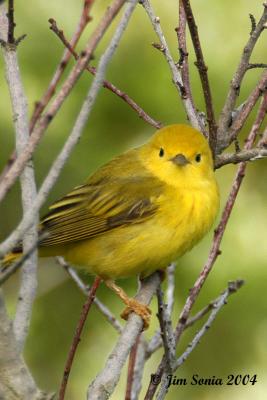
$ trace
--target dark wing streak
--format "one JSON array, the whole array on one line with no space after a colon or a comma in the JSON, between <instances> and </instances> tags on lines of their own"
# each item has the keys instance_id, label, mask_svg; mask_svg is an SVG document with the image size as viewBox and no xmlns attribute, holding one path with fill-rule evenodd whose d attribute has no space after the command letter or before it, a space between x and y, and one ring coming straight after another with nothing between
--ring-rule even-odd
<instances>
[{"instance_id":1,"label":"dark wing streak","mask_svg":"<svg viewBox=\"0 0 267 400\"><path fill-rule=\"evenodd\" d=\"M114 229L125 226L144 222L154 214L158 208L157 204L151 201L150 195L152 191L154 200L162 193L162 187L158 180L154 180L150 177L148 182L147 178L138 177L134 179L122 179L112 183L101 186L96 186L88 184L78 187L50 207L50 212L42 219L40 227L40 232L48 232L49 236L41 241L41 246L50 246L80 241L81 240L89 239ZM76 192L79 200L74 197ZM80 196L82 191L85 196Z\"/></svg>"},{"instance_id":2,"label":"dark wing streak","mask_svg":"<svg viewBox=\"0 0 267 400\"><path fill-rule=\"evenodd\" d=\"M152 205L147 199L143 201L140 201L135 205L114 216L110 217L106 219L97 217L91 215L82 221L70 219L69 224L66 220L64 226L61 226L60 218L54 226L47 226L44 223L43 231L48 231L49 236L41 242L41 246L47 246L63 244L82 240L92 238L107 231L114 229L118 227L126 226L130 224L142 223L154 214L157 208L158 207Z\"/></svg>"}]
</instances>

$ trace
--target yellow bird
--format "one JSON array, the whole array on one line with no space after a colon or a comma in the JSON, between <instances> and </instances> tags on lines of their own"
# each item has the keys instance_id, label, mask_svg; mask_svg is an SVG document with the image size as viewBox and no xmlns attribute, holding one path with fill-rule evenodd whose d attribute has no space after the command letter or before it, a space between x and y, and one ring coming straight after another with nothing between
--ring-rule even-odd
<instances>
[{"instance_id":1,"label":"yellow bird","mask_svg":"<svg viewBox=\"0 0 267 400\"><path fill-rule=\"evenodd\" d=\"M207 232L211 228L219 207L219 193L214 173L212 156L208 143L202 134L190 126L175 124L163 128L157 131L148 142L113 159L91 175L83 185L76 187L68 194L50 206L50 211L40 222L40 233L47 232L48 236L40 242L39 253L41 257L61 255L69 262L82 268L91 273L99 276L121 297L128 307L124 317L132 310L142 316L144 323L148 326L150 310L145 306L130 298L113 281L117 279L135 275L147 276L156 270L166 268L168 264L192 248ZM18 257L18 252L6 258Z\"/></svg>"}]
</instances>

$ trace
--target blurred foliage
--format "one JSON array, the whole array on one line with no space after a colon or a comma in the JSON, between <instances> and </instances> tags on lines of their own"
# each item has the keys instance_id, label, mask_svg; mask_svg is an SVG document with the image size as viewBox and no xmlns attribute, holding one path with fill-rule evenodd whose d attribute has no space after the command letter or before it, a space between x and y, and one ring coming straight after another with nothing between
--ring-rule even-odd
<instances>
[{"instance_id":1,"label":"blurred foliage","mask_svg":"<svg viewBox=\"0 0 267 400\"><path fill-rule=\"evenodd\" d=\"M193 373L203 377L221 376L225 381L229 374L257 374L257 383L253 386L179 386L171 388L167 399L212 399L216 395L218 399L263 399L266 394L267 353L266 346L267 327L266 272L267 247L266 242L266 160L248 165L247 174L222 243L222 253L195 306L195 312L214 298L226 287L228 281L242 277L247 283L237 295L232 296L201 343L176 375L190 380ZM26 359L39 385L47 390L56 390L59 386L66 357L83 301L83 295L52 260L41 260L39 271L39 291L34 307L31 328L26 347ZM185 113L171 80L169 70L162 54L151 46L151 42L157 40L142 8L138 6L119 47L109 67L107 78L131 96L151 115L164 123L186 122ZM82 181L100 165L124 150L144 141L155 130L146 124L119 98L103 89L98 98L83 136L66 165L48 200L48 204ZM67 6L63 0L28 0L26 7L24 2L16 2L16 36L27 32L27 37L19 47L20 67L29 102L30 113L45 89L62 53L62 45L48 27L48 18L54 17L69 39L78 20L82 1L69 1ZM218 115L224 101L230 81L251 28L248 14L252 12L257 20L262 12L262 1L236 0L215 1L193 0L192 4L198 25L211 82L216 112ZM91 311L86 325L70 377L66 399L83 398L88 383L102 367L107 355L114 345L117 335L96 310ZM72 127L92 78L85 72L78 84L47 131L34 157L38 186L41 183ZM174 315L178 316L187 294L207 257L212 233L203 242L179 261L176 273L177 289ZM4 79L3 65L1 59L0 134L0 168L4 166L14 144L14 137L8 92ZM179 58L175 28L178 24L177 0L165 2L154 0L153 4L158 14L175 60ZM15 185L1 205L0 234L2 239L15 227L21 216L19 185ZM217 172L221 190L223 206L234 175L235 166L228 166ZM88 26L78 47L81 51L109 1L105 0L95 4L92 12L94 19ZM203 100L192 49L189 45L191 75L193 90L199 108L203 110ZM103 286L97 295L119 316L123 305ZM5 286L9 310L14 313L18 283L18 273ZM241 90L240 103L247 97L257 81L260 71L253 70L248 72ZM266 35L264 32L252 58L252 62L266 62ZM145 388L161 356L161 350L148 362L143 387ZM93 65L97 65L98 58L107 44L116 24L114 23L96 51ZM181 353L198 328L194 326L184 336L177 353ZM124 399L126 368L113 399ZM129 294L135 294L135 278L121 282ZM157 325L155 313L149 335ZM251 123L251 117L242 135L246 135ZM157 307L154 300L153 311Z\"/></svg>"}]
</instances>

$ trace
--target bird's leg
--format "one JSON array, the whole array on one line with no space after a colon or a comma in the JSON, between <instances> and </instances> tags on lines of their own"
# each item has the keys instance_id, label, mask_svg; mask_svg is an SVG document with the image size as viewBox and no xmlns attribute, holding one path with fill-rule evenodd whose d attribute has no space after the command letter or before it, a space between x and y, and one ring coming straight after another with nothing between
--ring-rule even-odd
<instances>
[{"instance_id":1,"label":"bird's leg","mask_svg":"<svg viewBox=\"0 0 267 400\"><path fill-rule=\"evenodd\" d=\"M130 313L134 312L138 315L143 319L144 327L146 330L149 326L151 311L147 306L137 301L136 299L128 297L127 295L121 287L117 286L113 280L108 280L104 281L107 287L108 287L116 293L122 300L126 305L127 306L125 310L121 313L121 317L126 320L127 320Z\"/></svg>"}]
</instances>

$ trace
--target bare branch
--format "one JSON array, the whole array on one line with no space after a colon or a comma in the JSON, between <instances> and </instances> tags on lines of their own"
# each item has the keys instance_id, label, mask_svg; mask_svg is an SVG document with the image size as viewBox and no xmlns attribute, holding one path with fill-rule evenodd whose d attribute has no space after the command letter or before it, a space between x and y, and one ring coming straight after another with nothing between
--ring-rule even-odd
<instances>
[{"instance_id":1,"label":"bare branch","mask_svg":"<svg viewBox=\"0 0 267 400\"><path fill-rule=\"evenodd\" d=\"M198 33L198 30L189 0L182 0L190 32L192 41L194 48L197 60L195 64L198 69L205 101L207 118L208 123L209 127L209 140L210 146L214 154L216 149L216 135L217 129L213 107L213 103L212 98L210 86L207 72L208 68L205 64L202 50Z\"/></svg>"},{"instance_id":2,"label":"bare branch","mask_svg":"<svg viewBox=\"0 0 267 400\"><path fill-rule=\"evenodd\" d=\"M263 63L249 63L247 69L250 70L248 69L263 68L267 68L267 64Z\"/></svg>"},{"instance_id":3,"label":"bare branch","mask_svg":"<svg viewBox=\"0 0 267 400\"><path fill-rule=\"evenodd\" d=\"M157 290L158 308L158 313L157 315L159 320L160 326L163 345L164 347L166 363L166 368L168 371L172 371L173 365L175 358L175 344L174 335L171 323L170 314L168 313L166 304L164 304L162 289L159 286Z\"/></svg>"},{"instance_id":4,"label":"bare branch","mask_svg":"<svg viewBox=\"0 0 267 400\"><path fill-rule=\"evenodd\" d=\"M100 89L103 83L107 66L117 47L120 39L126 27L137 0L131 0L126 9L125 13L116 30L106 50L100 58L98 69L94 79L72 130L57 158L53 164L43 183L31 208L25 215L23 219L16 229L2 244L0 247L0 257L10 251L33 222L33 215L37 212L44 202L48 194L59 175L71 152L81 136L85 125L86 124ZM32 139L33 135L31 135L30 140ZM16 162L12 165L14 166Z\"/></svg>"},{"instance_id":5,"label":"bare branch","mask_svg":"<svg viewBox=\"0 0 267 400\"><path fill-rule=\"evenodd\" d=\"M219 300L219 298L216 299L212 301L206 306L201 310L195 314L195 315L188 319L185 325L184 329L186 329L192 326L198 321L204 317L210 311L211 311Z\"/></svg>"},{"instance_id":6,"label":"bare branch","mask_svg":"<svg viewBox=\"0 0 267 400\"><path fill-rule=\"evenodd\" d=\"M160 348L161 348L163 344L160 330L157 330L156 332L148 343L148 344L146 347L146 355L145 353L146 360L150 358L152 354Z\"/></svg>"},{"instance_id":7,"label":"bare branch","mask_svg":"<svg viewBox=\"0 0 267 400\"><path fill-rule=\"evenodd\" d=\"M251 28L250 35L255 31L256 27L257 23L256 25L256 20L253 14L249 14L249 16L251 23Z\"/></svg>"},{"instance_id":8,"label":"bare branch","mask_svg":"<svg viewBox=\"0 0 267 400\"><path fill-rule=\"evenodd\" d=\"M139 117L149 124L157 129L159 129L163 126L162 122L156 120L146 113L131 97L111 83L111 82L105 80L102 86L108 89L119 97L123 100L137 113ZM97 70L93 67L88 67L89 72L95 75L96 71Z\"/></svg>"},{"instance_id":9,"label":"bare branch","mask_svg":"<svg viewBox=\"0 0 267 400\"><path fill-rule=\"evenodd\" d=\"M249 150L244 150L237 153L231 154L225 153L221 155L216 157L215 167L216 169L220 168L225 165L230 163L235 164L246 161L252 161L259 160L263 158L267 157L267 150L266 148L262 148L256 147L256 148Z\"/></svg>"},{"instance_id":10,"label":"bare branch","mask_svg":"<svg viewBox=\"0 0 267 400\"><path fill-rule=\"evenodd\" d=\"M6 14L8 19L8 26L7 39L7 43L13 45L15 44L14 31L14 29L16 25L14 21L14 0L8 0L8 13Z\"/></svg>"},{"instance_id":11,"label":"bare branch","mask_svg":"<svg viewBox=\"0 0 267 400\"><path fill-rule=\"evenodd\" d=\"M176 65L172 57L170 52L160 24L160 19L156 16L152 7L149 0L141 0L141 4L142 4L147 14L160 41L161 46L161 50L165 57L171 71L173 82L178 91L185 109L188 118L192 126L201 131L205 133L205 128L202 123L202 121L196 111L190 99L185 91L181 74Z\"/></svg>"},{"instance_id":12,"label":"bare branch","mask_svg":"<svg viewBox=\"0 0 267 400\"><path fill-rule=\"evenodd\" d=\"M109 6L96 29L89 40L83 55L70 73L68 77L52 103L49 109L44 116L40 118L39 124L35 128L32 133L29 140L28 145L24 152L15 160L13 164L7 172L0 183L0 202L17 179L29 159L30 159L34 151L41 139L44 132L64 102L78 80L90 60L92 54L107 29L125 2L127 0L114 0L111 6Z\"/></svg>"},{"instance_id":13,"label":"bare branch","mask_svg":"<svg viewBox=\"0 0 267 400\"><path fill-rule=\"evenodd\" d=\"M141 317L133 313L130 313L127 323L123 331L114 348L107 359L104 369L98 375L90 385L88 389L87 396L88 400L105 400L110 397L119 379L121 372L123 366L131 349L135 342L137 337L141 331L143 324ZM141 286L137 295L136 299L140 302L147 305L149 304L160 282L160 279L158 273L154 273L154 274L141 281Z\"/></svg>"},{"instance_id":14,"label":"bare branch","mask_svg":"<svg viewBox=\"0 0 267 400\"><path fill-rule=\"evenodd\" d=\"M215 319L218 313L221 309L226 303L228 298L231 294L235 293L243 286L244 282L243 280L238 280L234 282L229 282L228 287L217 300L213 307L213 309L207 321L197 333L193 339L189 344L183 354L178 358L173 366L172 373L176 371L186 360L199 343L201 339L206 333L211 326ZM157 400L163 400L167 394L169 385L168 384L170 378L169 371L165 371L161 381L161 387L159 392L157 396Z\"/></svg>"},{"instance_id":15,"label":"bare branch","mask_svg":"<svg viewBox=\"0 0 267 400\"><path fill-rule=\"evenodd\" d=\"M175 370L180 367L199 342L201 338L210 327L214 320L217 314L220 310L226 303L227 299L230 295L235 293L243 286L244 282L243 280L236 280L238 281L229 282L228 287L225 291L213 304L213 310L210 316L199 332L197 334L193 340L188 346L186 350L181 357L177 358L176 364L174 368Z\"/></svg>"},{"instance_id":16,"label":"bare branch","mask_svg":"<svg viewBox=\"0 0 267 400\"><path fill-rule=\"evenodd\" d=\"M155 120L150 116L132 99L124 92L119 89L114 85L105 79L102 86L108 89L119 97L127 103L131 108L137 112L138 116L148 123L154 127L158 129L163 126L161 122ZM78 54L71 45L66 38L63 31L59 29L54 19L50 19L49 21L51 24L51 28L59 38L73 56L76 61L80 59ZM87 65L86 70L95 76L96 73L96 68Z\"/></svg>"},{"instance_id":17,"label":"bare branch","mask_svg":"<svg viewBox=\"0 0 267 400\"><path fill-rule=\"evenodd\" d=\"M36 106L30 122L30 131L32 131L37 121L48 103L54 94L57 86L66 68L71 57L71 53L67 48L64 52L62 57L50 82L46 91L41 99L36 104ZM91 18L89 15L92 6L95 0L84 0L82 11L79 21L70 42L71 48L75 48L83 32Z\"/></svg>"},{"instance_id":18,"label":"bare branch","mask_svg":"<svg viewBox=\"0 0 267 400\"><path fill-rule=\"evenodd\" d=\"M85 302L83 306L81 314L76 329L71 347L69 352L64 370L64 374L63 376L59 393L59 400L64 400L65 394L69 376L76 351L79 344L80 340L81 333L83 328L88 314L95 297L95 294L101 282L101 278L96 277L92 286L89 292L88 297Z\"/></svg>"},{"instance_id":19,"label":"bare branch","mask_svg":"<svg viewBox=\"0 0 267 400\"><path fill-rule=\"evenodd\" d=\"M255 134L249 136L248 140L245 145L244 150L238 152L234 154L229 154L225 153L220 156L216 157L215 168L219 168L226 164L233 163L238 163L246 161L252 161L260 159L267 157L267 150L264 146L264 142L265 138L264 133L262 138L259 142L257 147L252 149L252 145L254 142L267 111L267 91L265 91L260 104L257 116L254 123L252 130ZM265 86L267 83L267 69L264 76ZM243 115L243 109L245 108L244 106L240 112L241 116ZM250 140L250 136L252 139Z\"/></svg>"},{"instance_id":20,"label":"bare branch","mask_svg":"<svg viewBox=\"0 0 267 400\"><path fill-rule=\"evenodd\" d=\"M220 297L219 297L214 300L213 300L206 306L198 312L193 316L189 318L188 319L185 325L184 330L192 326L198 321L201 319L214 308L214 305L219 301ZM161 336L158 340L158 334L161 335L159 334L161 333L157 332L146 347L146 359L150 358L151 355L158 349L162 346L162 343Z\"/></svg>"},{"instance_id":21,"label":"bare branch","mask_svg":"<svg viewBox=\"0 0 267 400\"><path fill-rule=\"evenodd\" d=\"M167 279L166 299L167 305L167 311L170 319L173 310L175 295L175 273L176 263L172 263L172 264L168 266L166 271ZM158 349L162 346L162 342L161 331L159 330L158 329L149 342L146 347L146 359L147 359Z\"/></svg>"},{"instance_id":22,"label":"bare branch","mask_svg":"<svg viewBox=\"0 0 267 400\"><path fill-rule=\"evenodd\" d=\"M214 309L220 300L221 299L221 295L212 301L206 306L201 310L195 314L195 315L188 319L185 325L185 329L186 329L192 326L198 321L204 317L208 312ZM233 289L238 286L238 290L244 283L245 282L241 280L237 280L237 281L228 283L228 289L231 288L231 291L229 294L235 293L236 291L237 290L232 290L233 287Z\"/></svg>"},{"instance_id":23,"label":"bare branch","mask_svg":"<svg viewBox=\"0 0 267 400\"><path fill-rule=\"evenodd\" d=\"M18 350L12 324L7 315L1 291L0 289L0 335L1 339L0 344L0 399L17 400L52 400L55 395L42 393L37 387L27 367Z\"/></svg>"},{"instance_id":24,"label":"bare branch","mask_svg":"<svg viewBox=\"0 0 267 400\"><path fill-rule=\"evenodd\" d=\"M264 70L258 83L254 89L249 96L247 100L241 108L239 112L236 116L229 130L228 135L225 135L225 145L227 140L227 146L233 141L234 141L254 107L259 98L266 92L267 88L267 70ZM221 150L224 148L220 148L220 152Z\"/></svg>"},{"instance_id":25,"label":"bare branch","mask_svg":"<svg viewBox=\"0 0 267 400\"><path fill-rule=\"evenodd\" d=\"M235 106L236 101L239 94L240 89L242 81L246 72L248 68L250 57L255 46L261 34L265 27L267 20L267 3L263 3L263 14L256 26L253 26L249 39L243 51L240 62L235 73L230 85L230 88L222 111L220 117L218 125L218 151L222 150L228 146L229 142L228 138L226 134L231 121L231 114Z\"/></svg>"},{"instance_id":26,"label":"bare branch","mask_svg":"<svg viewBox=\"0 0 267 400\"><path fill-rule=\"evenodd\" d=\"M16 46L2 46L5 65L5 72L11 99L13 118L16 135L16 149L18 155L22 154L27 147L29 138L28 115L28 109L27 102L20 74L16 51ZM35 297L37 286L37 254L35 250L25 263L22 272L21 286L19 292L17 308L14 323L14 330L20 351L22 351L29 327L33 301ZM22 173L20 178L22 197L22 206L24 215L30 210L36 196L36 189L33 165L33 161L28 161ZM13 1L9 1L9 21L7 21L5 7L1 5L0 35L3 40L8 32L8 43L14 43ZM32 217L33 225L25 234L23 238L23 248L26 253L37 240L37 228L38 218L36 212Z\"/></svg>"},{"instance_id":27,"label":"bare branch","mask_svg":"<svg viewBox=\"0 0 267 400\"><path fill-rule=\"evenodd\" d=\"M135 366L137 355L139 344L141 337L142 333L140 332L136 339L136 341L132 348L130 352L128 366L127 380L125 400L132 400L132 393L134 377Z\"/></svg>"},{"instance_id":28,"label":"bare branch","mask_svg":"<svg viewBox=\"0 0 267 400\"><path fill-rule=\"evenodd\" d=\"M41 114L47 105L54 94L57 86L67 66L71 56L70 52L67 50L65 50L62 57L50 82L46 91L41 99L35 105L35 109L31 118L29 126L30 133L32 132L35 125ZM94 0L84 0L83 10L78 24L74 34L70 42L72 48L75 48L87 24L91 19L89 15L88 15ZM6 174L9 169L14 162L17 156L15 150L9 157L5 167L2 171L0 175L0 182Z\"/></svg>"},{"instance_id":29,"label":"bare branch","mask_svg":"<svg viewBox=\"0 0 267 400\"><path fill-rule=\"evenodd\" d=\"M175 297L175 275L176 263L173 262L168 266L166 271L167 279L166 299L167 303L167 311L170 316L173 310Z\"/></svg>"},{"instance_id":30,"label":"bare branch","mask_svg":"<svg viewBox=\"0 0 267 400\"><path fill-rule=\"evenodd\" d=\"M73 280L81 291L87 296L88 296L90 290L90 286L89 285L85 285L84 283L80 278L77 272L65 261L63 257L56 257L57 262L66 270L68 274ZM118 333L122 333L122 326L111 311L110 311L108 307L103 304L96 296L94 299L94 303L99 311L102 313L107 320L114 328Z\"/></svg>"},{"instance_id":31,"label":"bare branch","mask_svg":"<svg viewBox=\"0 0 267 400\"><path fill-rule=\"evenodd\" d=\"M189 75L188 54L186 42L186 17L184 8L182 0L179 0L179 24L176 30L179 48L180 58L178 62L178 66L180 69L184 88L187 95L190 99L193 107L196 115L197 113L193 98L190 83Z\"/></svg>"},{"instance_id":32,"label":"bare branch","mask_svg":"<svg viewBox=\"0 0 267 400\"><path fill-rule=\"evenodd\" d=\"M139 342L139 344L137 350L136 358L134 367L132 383L131 392L131 400L138 400L142 387L142 381L146 359L145 357L146 351L147 342L144 338L144 335L141 335Z\"/></svg>"}]
</instances>

